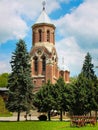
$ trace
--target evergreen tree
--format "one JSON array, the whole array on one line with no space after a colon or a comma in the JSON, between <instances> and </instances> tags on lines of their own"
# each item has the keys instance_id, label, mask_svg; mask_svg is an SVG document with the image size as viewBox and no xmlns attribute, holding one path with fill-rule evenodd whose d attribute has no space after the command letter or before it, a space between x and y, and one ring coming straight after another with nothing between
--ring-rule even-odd
<instances>
[{"instance_id":1,"label":"evergreen tree","mask_svg":"<svg viewBox=\"0 0 98 130\"><path fill-rule=\"evenodd\" d=\"M93 69L94 65L91 63L92 59L89 53L87 53L87 56L86 54L85 59L83 65L82 70L78 77L76 81L76 83L74 83L74 102L72 102L71 109L74 115L82 115L87 113L96 108L97 108L98 105L96 104L98 104L96 98L98 97L96 96L97 90L96 83L97 79Z\"/></svg>"},{"instance_id":2,"label":"evergreen tree","mask_svg":"<svg viewBox=\"0 0 98 130\"><path fill-rule=\"evenodd\" d=\"M10 76L9 77L8 83L9 93L8 100L6 104L7 108L11 111L14 112L18 112L17 121L21 120L20 119L20 113L23 111L29 111L31 109L32 105L32 101L33 93L32 94L33 86L31 77L31 73L30 58L29 53L27 51L25 42L23 40L19 40L19 42L17 43L15 52L13 53L11 62L12 72Z\"/></svg>"},{"instance_id":3,"label":"evergreen tree","mask_svg":"<svg viewBox=\"0 0 98 130\"><path fill-rule=\"evenodd\" d=\"M95 111L97 107L98 109L98 103L96 99L97 97L97 93L96 95L97 91L97 76L95 74L94 69L94 65L90 62L92 62L92 59L89 53L87 53L86 57L85 55L85 60L82 68L82 72L80 72L84 74L83 75L90 81L87 81L91 83L91 87L89 88L88 89L88 93L90 97L91 103L90 105L92 108L93 111L95 108Z\"/></svg>"},{"instance_id":4,"label":"evergreen tree","mask_svg":"<svg viewBox=\"0 0 98 130\"><path fill-rule=\"evenodd\" d=\"M90 54L89 55L89 51L85 57L84 63L83 64L82 71L81 71L85 77L89 79L90 80L96 80L96 76L94 70L94 65L92 63L92 58Z\"/></svg>"},{"instance_id":5,"label":"evergreen tree","mask_svg":"<svg viewBox=\"0 0 98 130\"><path fill-rule=\"evenodd\" d=\"M96 114L96 118L97 120L97 116L98 106L98 78L94 84L93 91L93 100L92 109L95 110Z\"/></svg>"},{"instance_id":6,"label":"evergreen tree","mask_svg":"<svg viewBox=\"0 0 98 130\"><path fill-rule=\"evenodd\" d=\"M77 82L73 85L74 93L74 103L73 101L70 107L72 108L70 108L72 112L73 115L82 115L86 114L92 110L92 104L91 106L93 99L92 92L93 88L92 90L92 84L91 86L92 82L88 79L81 73L78 77Z\"/></svg>"}]
</instances>

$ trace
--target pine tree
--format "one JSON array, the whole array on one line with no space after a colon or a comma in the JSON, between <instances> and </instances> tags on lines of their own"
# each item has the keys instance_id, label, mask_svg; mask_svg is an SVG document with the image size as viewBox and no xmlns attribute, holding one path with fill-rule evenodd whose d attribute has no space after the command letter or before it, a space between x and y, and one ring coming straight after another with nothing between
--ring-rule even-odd
<instances>
[{"instance_id":1,"label":"pine tree","mask_svg":"<svg viewBox=\"0 0 98 130\"><path fill-rule=\"evenodd\" d=\"M86 78L88 78L90 80L96 80L96 76L94 70L94 65L92 63L92 58L89 52L88 52L86 56L85 57L84 64L83 62L82 72Z\"/></svg>"},{"instance_id":2,"label":"pine tree","mask_svg":"<svg viewBox=\"0 0 98 130\"><path fill-rule=\"evenodd\" d=\"M87 53L87 56L86 54L85 59L83 65L82 70L77 79L76 83L74 85L74 101L76 102L72 103L72 110L73 114L80 115L86 114L87 113L96 108L98 108L96 97L96 92L98 91L94 91L97 89L96 84L97 79L93 69L94 69L94 65L90 62L92 62L92 59L89 53Z\"/></svg>"},{"instance_id":3,"label":"pine tree","mask_svg":"<svg viewBox=\"0 0 98 130\"><path fill-rule=\"evenodd\" d=\"M28 52L27 51L25 42L23 40L19 40L19 42L17 43L15 52L13 53L11 62L12 72L10 76L9 77L8 83L9 93L8 100L6 104L7 108L11 111L14 112L18 112L17 121L21 120L20 119L20 113L23 111L29 111L31 109L32 105L32 101L33 93L32 94L33 87L31 75L31 74L30 57Z\"/></svg>"},{"instance_id":4,"label":"pine tree","mask_svg":"<svg viewBox=\"0 0 98 130\"><path fill-rule=\"evenodd\" d=\"M91 104L93 99L92 96L92 89L93 91L92 86L92 82L88 79L81 73L78 77L76 83L75 82L73 86L74 94L74 98L73 96L74 102L72 102L70 108L72 112L73 115L82 115L86 114L92 110L92 104Z\"/></svg>"}]
</instances>

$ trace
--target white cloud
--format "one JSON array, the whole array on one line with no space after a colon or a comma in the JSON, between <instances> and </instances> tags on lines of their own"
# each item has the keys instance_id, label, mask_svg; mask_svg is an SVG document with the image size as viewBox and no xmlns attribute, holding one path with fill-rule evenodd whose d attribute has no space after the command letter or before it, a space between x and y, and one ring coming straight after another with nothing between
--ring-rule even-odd
<instances>
[{"instance_id":1,"label":"white cloud","mask_svg":"<svg viewBox=\"0 0 98 130\"><path fill-rule=\"evenodd\" d=\"M30 0L29 1L25 0L9 0L11 1L5 0L0 0L0 43L6 42L6 41L14 39L24 38L27 34L27 32L30 27L29 28L27 24L26 19L27 21L32 20L32 25L34 21L37 17L41 11L42 9L42 1L44 0L38 0L34 1ZM47 12L50 13L54 10L58 8L60 8L59 3L55 0L47 0L47 2L46 7L48 8Z\"/></svg>"},{"instance_id":2,"label":"white cloud","mask_svg":"<svg viewBox=\"0 0 98 130\"><path fill-rule=\"evenodd\" d=\"M58 32L58 33L64 37L68 37L71 36L75 37L76 41L77 39L78 45L79 43L81 47L86 46L87 46L86 48L90 46L90 47L94 47L94 45L98 46L96 41L98 41L98 27L97 29L98 23L98 10L97 12L98 6L98 0L94 0L94 2L87 0L88 1L84 0L86 1L83 3L70 14L68 14L61 18L57 21L55 22L57 26Z\"/></svg>"},{"instance_id":3,"label":"white cloud","mask_svg":"<svg viewBox=\"0 0 98 130\"><path fill-rule=\"evenodd\" d=\"M76 8L69 14L67 14L56 21L54 21L56 25L57 33L58 37L59 36L64 38L60 40L62 41L57 42L57 46L58 54L61 60L63 56L65 60L65 63L69 68L71 72L72 75L75 75L75 73L80 73L86 53L89 52L90 52L91 55L93 60L94 65L98 64L98 27L97 29L98 25L98 0L93 0L95 1L89 0L85 0L85 2L80 5L80 6Z\"/></svg>"},{"instance_id":4,"label":"white cloud","mask_svg":"<svg viewBox=\"0 0 98 130\"><path fill-rule=\"evenodd\" d=\"M89 51L93 57L94 58L98 58L98 27L98 0L83 0L85 1L76 8L72 9L71 13L66 15L55 21L57 33L56 37L60 37L59 36L63 37L62 39L56 42L56 47L58 52L58 56L61 64L62 61L62 57L64 57L66 66L68 66L71 72L75 75L76 71L78 73L81 69L84 58L87 52ZM27 34L28 29L32 29L30 28L30 24L28 28L28 21L32 21L32 25L33 23L39 15L42 9L42 1L44 0L33 0L35 1L29 0L4 0L0 0L0 43L6 42L8 40L20 38L24 38ZM62 3L66 4L72 1L77 1L75 0L45 0L46 2L46 10L48 14L50 14L54 11L61 8L60 4ZM0 67L4 67L0 69L3 72L7 70L8 70L8 66L9 66L7 61L1 61L0 63ZM98 64L97 60L95 59L94 60L94 64Z\"/></svg>"},{"instance_id":5,"label":"white cloud","mask_svg":"<svg viewBox=\"0 0 98 130\"><path fill-rule=\"evenodd\" d=\"M7 72L10 73L11 71L10 65L8 61L4 60L6 61L0 61L0 74Z\"/></svg>"},{"instance_id":6,"label":"white cloud","mask_svg":"<svg viewBox=\"0 0 98 130\"><path fill-rule=\"evenodd\" d=\"M1 0L3 1L0 1L0 43L7 42L5 41L14 39L18 38L22 38L25 37L26 33L26 32L28 29L28 28L25 22L21 18L16 11L18 10L16 10L17 8L17 4L12 2L13 3L11 3L6 0L5 1Z\"/></svg>"},{"instance_id":7,"label":"white cloud","mask_svg":"<svg viewBox=\"0 0 98 130\"><path fill-rule=\"evenodd\" d=\"M65 38L58 42L56 44L57 51L59 59L59 66L61 69L62 65L62 58L64 58L64 63L66 66L67 69L68 67L71 72L71 75L76 75L80 70L81 72L81 69L84 57L85 56L85 52L83 52L76 42L74 38L75 37L67 37L69 38Z\"/></svg>"}]
</instances>

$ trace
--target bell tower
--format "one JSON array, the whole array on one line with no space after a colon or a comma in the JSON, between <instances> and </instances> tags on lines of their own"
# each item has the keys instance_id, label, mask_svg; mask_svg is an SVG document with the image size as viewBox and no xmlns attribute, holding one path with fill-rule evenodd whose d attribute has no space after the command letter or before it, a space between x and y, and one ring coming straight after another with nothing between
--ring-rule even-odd
<instances>
[{"instance_id":1,"label":"bell tower","mask_svg":"<svg viewBox=\"0 0 98 130\"><path fill-rule=\"evenodd\" d=\"M55 46L55 28L56 28L54 24L52 23L50 19L46 13L45 8L45 2L43 2L43 8L41 13L34 25L32 27L32 48L30 53L31 57L31 65L32 75L34 87L34 92L38 91L42 85L48 81L49 80L54 84L61 74L60 70L58 68L58 58Z\"/></svg>"},{"instance_id":2,"label":"bell tower","mask_svg":"<svg viewBox=\"0 0 98 130\"><path fill-rule=\"evenodd\" d=\"M31 62L33 82L35 87L34 86L34 91L36 91L45 83L49 80L52 82L50 83L55 83L56 81L57 78L58 80L59 73L57 65L58 61L57 53L55 47L55 25L53 24L52 23L50 19L47 15L45 9L45 4L43 1L43 8L41 13L35 24L32 27L32 48L30 53L31 57Z\"/></svg>"}]
</instances>

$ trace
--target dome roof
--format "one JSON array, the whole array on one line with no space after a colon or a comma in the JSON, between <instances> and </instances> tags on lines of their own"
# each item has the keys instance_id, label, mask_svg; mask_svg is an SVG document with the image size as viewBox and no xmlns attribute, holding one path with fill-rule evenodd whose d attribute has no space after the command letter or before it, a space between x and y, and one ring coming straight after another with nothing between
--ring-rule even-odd
<instances>
[{"instance_id":1,"label":"dome roof","mask_svg":"<svg viewBox=\"0 0 98 130\"><path fill-rule=\"evenodd\" d=\"M52 24L51 20L50 19L47 14L46 15L45 9L43 9L35 24L43 23Z\"/></svg>"},{"instance_id":2,"label":"dome roof","mask_svg":"<svg viewBox=\"0 0 98 130\"><path fill-rule=\"evenodd\" d=\"M59 69L62 71L69 71L68 65L67 67L64 62L64 58L62 58L62 63L59 64Z\"/></svg>"},{"instance_id":3,"label":"dome roof","mask_svg":"<svg viewBox=\"0 0 98 130\"><path fill-rule=\"evenodd\" d=\"M63 71L69 71L69 69L66 65L62 65L61 67L60 65L60 70Z\"/></svg>"}]
</instances>

